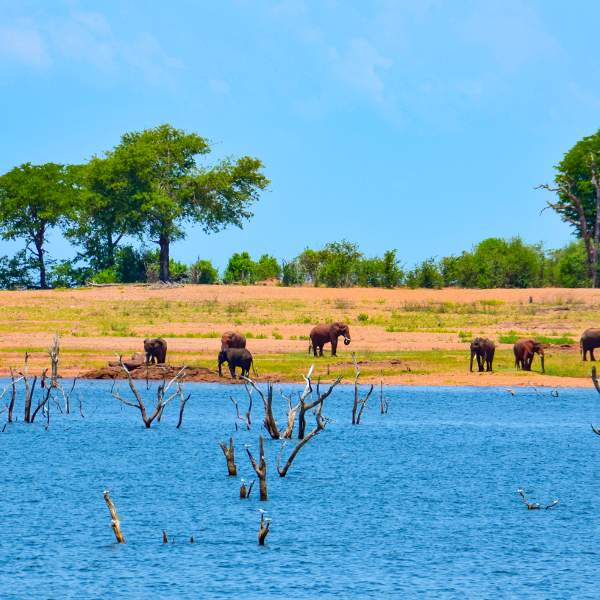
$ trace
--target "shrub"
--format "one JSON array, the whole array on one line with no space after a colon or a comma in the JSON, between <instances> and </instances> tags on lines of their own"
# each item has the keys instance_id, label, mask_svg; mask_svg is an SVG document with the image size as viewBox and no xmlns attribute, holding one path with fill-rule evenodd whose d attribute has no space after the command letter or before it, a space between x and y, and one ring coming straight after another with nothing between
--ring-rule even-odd
<instances>
[{"instance_id":1,"label":"shrub","mask_svg":"<svg viewBox=\"0 0 600 600\"><path fill-rule=\"evenodd\" d=\"M256 280L256 263L253 261L248 252L245 251L241 253L234 253L229 260L227 267L224 274L223 278L226 283L232 283L236 282L245 283L254 283Z\"/></svg>"},{"instance_id":2,"label":"shrub","mask_svg":"<svg viewBox=\"0 0 600 600\"><path fill-rule=\"evenodd\" d=\"M267 254L263 254L255 265L255 272L256 280L260 281L270 279L279 279L281 275L281 267L276 258Z\"/></svg>"},{"instance_id":3,"label":"shrub","mask_svg":"<svg viewBox=\"0 0 600 600\"><path fill-rule=\"evenodd\" d=\"M197 259L196 262L191 265L189 271L189 279L191 283L200 284L214 284L218 279L218 270L213 266L211 261Z\"/></svg>"}]
</instances>

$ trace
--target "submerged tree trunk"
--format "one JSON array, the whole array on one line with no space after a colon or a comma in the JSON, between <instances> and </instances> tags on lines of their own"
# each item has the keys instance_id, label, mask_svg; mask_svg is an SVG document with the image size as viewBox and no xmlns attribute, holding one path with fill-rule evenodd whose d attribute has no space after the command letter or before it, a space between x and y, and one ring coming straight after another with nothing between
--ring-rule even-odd
<instances>
[{"instance_id":1,"label":"submerged tree trunk","mask_svg":"<svg viewBox=\"0 0 600 600\"><path fill-rule=\"evenodd\" d=\"M169 236L165 234L161 234L159 240L160 251L159 260L160 269L159 276L160 281L164 282L168 282L170 278L169 265L169 249L170 241Z\"/></svg>"}]
</instances>

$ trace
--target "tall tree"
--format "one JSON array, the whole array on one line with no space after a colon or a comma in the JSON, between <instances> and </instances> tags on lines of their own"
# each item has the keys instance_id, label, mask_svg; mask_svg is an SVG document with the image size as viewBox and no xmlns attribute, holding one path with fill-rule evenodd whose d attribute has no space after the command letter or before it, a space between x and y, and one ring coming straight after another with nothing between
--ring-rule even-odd
<instances>
[{"instance_id":1,"label":"tall tree","mask_svg":"<svg viewBox=\"0 0 600 600\"><path fill-rule=\"evenodd\" d=\"M72 209L76 196L68 177L67 170L63 165L52 163L37 165L27 163L13 169L0 177L0 232L4 240L23 239L26 243L26 249L33 256L35 265L39 273L39 284L41 288L47 288L45 246L48 230L63 223Z\"/></svg>"},{"instance_id":2,"label":"tall tree","mask_svg":"<svg viewBox=\"0 0 600 600\"><path fill-rule=\"evenodd\" d=\"M136 195L138 188L135 181L129 176L128 165L114 156L113 152L107 152L104 157L94 157L86 164L69 166L70 176L79 188L80 198L73 218L66 229L66 236L83 247L83 256L97 271L115 266L116 251L120 243L125 236L139 233L142 221L140 211L139 200Z\"/></svg>"},{"instance_id":3,"label":"tall tree","mask_svg":"<svg viewBox=\"0 0 600 600\"><path fill-rule=\"evenodd\" d=\"M155 128L125 134L111 156L125 166L128 188L135 191L135 197L138 201L143 235L160 245L160 280L169 281L169 254L171 242L185 237L183 226L186 222L199 224L206 233L215 232L229 225L242 226L244 221L252 216L249 207L270 182L261 172L262 164L259 159L245 156L236 160L226 159L211 167L200 167L196 161L198 156L210 153L209 144L205 139L194 133L188 133L167 124Z\"/></svg>"},{"instance_id":4,"label":"tall tree","mask_svg":"<svg viewBox=\"0 0 600 600\"><path fill-rule=\"evenodd\" d=\"M587 274L592 287L597 287L600 237L600 131L579 141L566 153L563 159L556 167L555 185L544 184L537 187L556 193L556 201L547 201L547 205L558 213L562 219L573 227L577 236L583 240L586 252Z\"/></svg>"}]
</instances>

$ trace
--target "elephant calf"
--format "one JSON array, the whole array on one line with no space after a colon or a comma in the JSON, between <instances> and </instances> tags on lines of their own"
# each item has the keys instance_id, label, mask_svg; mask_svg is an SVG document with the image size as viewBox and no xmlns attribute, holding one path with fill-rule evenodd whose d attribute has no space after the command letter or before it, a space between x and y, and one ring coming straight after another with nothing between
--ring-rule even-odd
<instances>
[{"instance_id":1,"label":"elephant calf","mask_svg":"<svg viewBox=\"0 0 600 600\"><path fill-rule=\"evenodd\" d=\"M470 371L473 372L473 358L476 357L479 372L484 372L484 362L485 364L485 371L490 372L492 371L492 367L495 350L495 345L493 341L487 338L478 337L471 342L470 349L471 353L470 358Z\"/></svg>"},{"instance_id":2,"label":"elephant calf","mask_svg":"<svg viewBox=\"0 0 600 600\"><path fill-rule=\"evenodd\" d=\"M156 363L159 364L163 364L166 362L167 346L167 342L162 338L151 338L144 340L144 348L146 359L146 364Z\"/></svg>"},{"instance_id":3,"label":"elephant calf","mask_svg":"<svg viewBox=\"0 0 600 600\"><path fill-rule=\"evenodd\" d=\"M255 370L254 370L252 354L245 348L227 348L220 351L218 357L218 366L219 376L222 376L222 364L227 361L232 378L236 379L235 367L240 367L241 371L241 376L245 377L249 376L250 367L252 367L256 376L257 374Z\"/></svg>"}]
</instances>

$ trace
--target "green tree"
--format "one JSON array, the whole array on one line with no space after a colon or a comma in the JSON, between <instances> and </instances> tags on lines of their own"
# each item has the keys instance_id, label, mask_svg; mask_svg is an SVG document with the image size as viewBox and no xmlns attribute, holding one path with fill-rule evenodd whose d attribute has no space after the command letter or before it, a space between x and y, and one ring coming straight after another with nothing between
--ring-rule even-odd
<instances>
[{"instance_id":1,"label":"green tree","mask_svg":"<svg viewBox=\"0 0 600 600\"><path fill-rule=\"evenodd\" d=\"M129 245L125 245L117 249L114 253L114 268L116 280L121 283L126 283L143 282L147 280L146 267L146 257L143 252L136 249Z\"/></svg>"},{"instance_id":2,"label":"green tree","mask_svg":"<svg viewBox=\"0 0 600 600\"><path fill-rule=\"evenodd\" d=\"M321 252L322 257L322 263L319 272L319 278L329 287L348 287L354 285L356 281L357 262L362 258L362 254L358 249L357 245L344 240L341 242L335 242L327 244Z\"/></svg>"},{"instance_id":3,"label":"green tree","mask_svg":"<svg viewBox=\"0 0 600 600\"><path fill-rule=\"evenodd\" d=\"M229 225L242 226L244 221L252 217L249 206L259 199L259 193L268 186L269 181L261 172L263 166L260 160L246 156L236 160L226 159L211 167L200 167L196 161L198 156L208 154L210 150L208 142L197 134L190 134L166 124L155 128L124 134L120 143L110 155L127 166L127 187L135 190L134 198L139 201L143 235L159 245L160 280L165 281L169 280L169 251L171 242L184 237L183 225L187 222L199 224L205 232L215 232Z\"/></svg>"},{"instance_id":4,"label":"green tree","mask_svg":"<svg viewBox=\"0 0 600 600\"><path fill-rule=\"evenodd\" d=\"M406 281L408 286L412 288L441 288L444 282L438 266L433 258L431 258L424 261L407 274Z\"/></svg>"},{"instance_id":5,"label":"green tree","mask_svg":"<svg viewBox=\"0 0 600 600\"><path fill-rule=\"evenodd\" d=\"M600 178L599 167L600 141L600 129L592 135L585 137L574 145L564 156L563 160L555 167L556 173L553 185L544 184L539 186L556 194L556 200L547 202L548 206L557 212L563 220L572 226L577 236L583 240L586 256L587 275L592 287L597 287L598 281L599 248L600 244Z\"/></svg>"},{"instance_id":6,"label":"green tree","mask_svg":"<svg viewBox=\"0 0 600 600\"><path fill-rule=\"evenodd\" d=\"M12 289L20 287L30 287L34 284L31 274L31 260L27 255L26 250L21 250L12 257L4 256L0 256L0 288L5 289Z\"/></svg>"},{"instance_id":7,"label":"green tree","mask_svg":"<svg viewBox=\"0 0 600 600\"><path fill-rule=\"evenodd\" d=\"M323 262L324 256L322 251L316 251L310 248L306 248L297 258L299 268L305 273L307 278L315 286L319 285L319 273Z\"/></svg>"},{"instance_id":8,"label":"green tree","mask_svg":"<svg viewBox=\"0 0 600 600\"><path fill-rule=\"evenodd\" d=\"M196 262L191 265L189 270L191 283L200 284L213 284L217 282L218 278L218 272L210 260L205 260L197 259Z\"/></svg>"},{"instance_id":9,"label":"green tree","mask_svg":"<svg viewBox=\"0 0 600 600\"><path fill-rule=\"evenodd\" d=\"M276 258L267 254L261 256L256 264L255 274L258 281L261 281L269 279L279 279L281 275L281 267Z\"/></svg>"},{"instance_id":10,"label":"green tree","mask_svg":"<svg viewBox=\"0 0 600 600\"><path fill-rule=\"evenodd\" d=\"M304 284L306 280L306 273L297 259L290 261L283 261L282 268L282 276L281 285L288 287Z\"/></svg>"},{"instance_id":11,"label":"green tree","mask_svg":"<svg viewBox=\"0 0 600 600\"><path fill-rule=\"evenodd\" d=\"M66 169L63 165L52 163L37 165L27 163L13 169L0 177L0 230L4 240L24 239L27 251L31 253L35 261L35 267L39 273L39 284L41 288L48 288L45 244L48 231L52 228L63 224L72 211L76 198L76 194L70 181Z\"/></svg>"},{"instance_id":12,"label":"green tree","mask_svg":"<svg viewBox=\"0 0 600 600\"><path fill-rule=\"evenodd\" d=\"M388 288L393 288L400 285L404 276L402 269L396 256L396 250L390 250L385 252L382 261L383 262L382 269L383 269L382 286Z\"/></svg>"},{"instance_id":13,"label":"green tree","mask_svg":"<svg viewBox=\"0 0 600 600\"><path fill-rule=\"evenodd\" d=\"M140 210L139 187L129 162L111 152L107 152L104 158L94 157L87 164L69 166L70 176L79 189L80 197L76 210L65 232L66 236L83 248L82 257L88 260L92 267L99 270L115 266L118 246L125 236L138 234L142 229L142 214Z\"/></svg>"},{"instance_id":14,"label":"green tree","mask_svg":"<svg viewBox=\"0 0 600 600\"><path fill-rule=\"evenodd\" d=\"M227 283L239 282L246 283L254 283L256 280L256 264L252 259L248 252L245 251L241 253L234 253L230 258L222 279Z\"/></svg>"},{"instance_id":15,"label":"green tree","mask_svg":"<svg viewBox=\"0 0 600 600\"><path fill-rule=\"evenodd\" d=\"M576 288L589 286L590 282L586 266L586 250L582 240L577 240L560 249L550 253L549 266L549 284L561 287Z\"/></svg>"}]
</instances>

